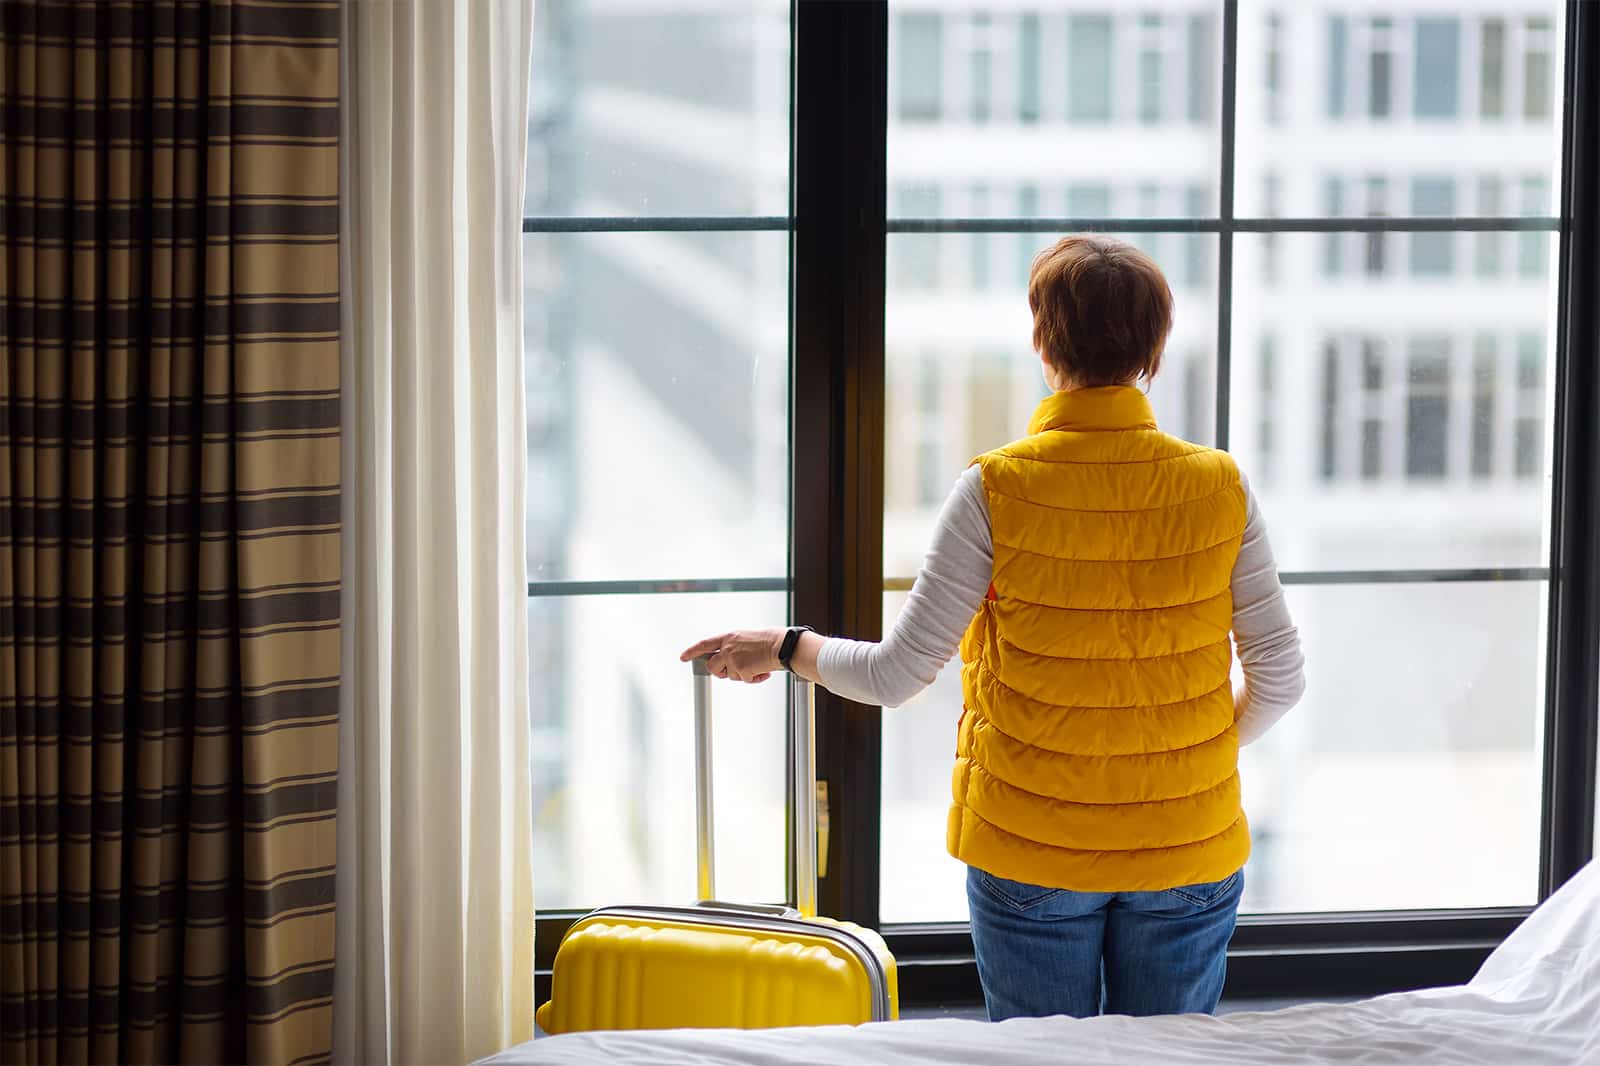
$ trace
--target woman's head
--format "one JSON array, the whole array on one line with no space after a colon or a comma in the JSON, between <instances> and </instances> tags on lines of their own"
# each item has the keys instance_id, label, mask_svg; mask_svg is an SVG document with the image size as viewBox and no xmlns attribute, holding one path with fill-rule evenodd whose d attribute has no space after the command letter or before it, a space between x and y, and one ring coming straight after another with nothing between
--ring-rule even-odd
<instances>
[{"instance_id":1,"label":"woman's head","mask_svg":"<svg viewBox=\"0 0 1600 1066\"><path fill-rule=\"evenodd\" d=\"M1066 237L1034 257L1029 284L1029 301L1034 319L1033 342L1046 367L1046 376L1053 386L1082 388L1126 384L1156 376L1172 322L1172 294L1163 273L1150 257L1132 245L1101 235L1085 234Z\"/></svg>"}]
</instances>

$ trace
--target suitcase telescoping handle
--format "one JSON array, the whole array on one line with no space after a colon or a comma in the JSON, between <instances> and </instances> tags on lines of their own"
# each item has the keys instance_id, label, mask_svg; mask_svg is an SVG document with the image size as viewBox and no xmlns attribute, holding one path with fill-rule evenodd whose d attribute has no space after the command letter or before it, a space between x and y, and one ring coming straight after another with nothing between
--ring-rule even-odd
<instances>
[{"instance_id":1,"label":"suitcase telescoping handle","mask_svg":"<svg viewBox=\"0 0 1600 1066\"><path fill-rule=\"evenodd\" d=\"M787 858L789 899L803 917L817 915L817 855L818 821L815 762L815 730L814 685L796 673L789 673L787 692L787 755L786 764ZM694 660L696 809L698 895L703 902L715 901L714 819L711 710L711 677L705 656Z\"/></svg>"}]
</instances>

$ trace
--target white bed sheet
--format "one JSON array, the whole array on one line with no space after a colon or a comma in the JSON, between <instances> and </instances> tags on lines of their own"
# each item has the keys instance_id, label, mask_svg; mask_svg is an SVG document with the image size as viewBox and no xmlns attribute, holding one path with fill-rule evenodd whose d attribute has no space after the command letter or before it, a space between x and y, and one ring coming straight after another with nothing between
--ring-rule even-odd
<instances>
[{"instance_id":1,"label":"white bed sheet","mask_svg":"<svg viewBox=\"0 0 1600 1066\"><path fill-rule=\"evenodd\" d=\"M720 1064L767 1066L860 1063L900 1066L977 1063L1010 1066L1213 1066L1217 1064L1484 1064L1520 1066L1600 1065L1600 866L1593 862L1526 920L1491 956L1466 986L1402 993L1346 1004L1314 1004L1270 1012L1201 1016L1018 1019L998 1024L950 1019L885 1023L864 1026L754 1031L690 1030L583 1033L536 1039L481 1061L481 1066L548 1066Z\"/></svg>"}]
</instances>

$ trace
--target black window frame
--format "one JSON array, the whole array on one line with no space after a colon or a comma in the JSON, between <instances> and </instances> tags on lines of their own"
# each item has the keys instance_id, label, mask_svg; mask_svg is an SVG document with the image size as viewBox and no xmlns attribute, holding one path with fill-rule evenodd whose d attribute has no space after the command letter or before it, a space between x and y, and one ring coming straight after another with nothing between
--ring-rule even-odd
<instances>
[{"instance_id":1,"label":"black window frame","mask_svg":"<svg viewBox=\"0 0 1600 1066\"><path fill-rule=\"evenodd\" d=\"M1538 894L1544 900L1594 856L1598 714L1600 704L1600 458L1600 321L1600 151L1600 5L1566 0L1560 213L1555 216L1264 218L1235 217L1234 180L1238 21L1237 0L1222 3L1219 200L1215 218L889 218L887 212L888 0L793 0L791 193L789 217L711 218L524 218L523 233L700 230L787 230L791 239L791 537L789 577L706 580L529 582L529 596L632 592L789 591L791 620L860 639L881 639L883 591L909 587L909 577L883 574L886 246L888 233L1172 232L1217 234L1216 445L1227 448L1230 425L1233 241L1237 233L1554 232L1559 240L1551 547L1548 567L1285 572L1285 584L1548 581L1549 609ZM1369 994L1464 981L1532 908L1242 915L1230 952L1228 996L1313 996ZM857 705L818 689L818 777L828 782L830 833L818 900L824 913L878 927L879 917L882 709ZM911 1007L980 1000L966 923L890 925L884 932L899 961L903 1005ZM578 911L541 912L537 928L538 997L545 999L555 947Z\"/></svg>"}]
</instances>

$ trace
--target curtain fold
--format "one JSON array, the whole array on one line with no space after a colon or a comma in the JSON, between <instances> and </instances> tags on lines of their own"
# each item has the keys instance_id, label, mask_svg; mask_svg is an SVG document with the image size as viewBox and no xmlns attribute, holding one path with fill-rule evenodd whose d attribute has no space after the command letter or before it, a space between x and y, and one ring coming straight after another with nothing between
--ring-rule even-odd
<instances>
[{"instance_id":1,"label":"curtain fold","mask_svg":"<svg viewBox=\"0 0 1600 1066\"><path fill-rule=\"evenodd\" d=\"M345 5L343 215L345 370L345 656L340 783L339 956L335 1004L335 1060L366 1063L461 1063L532 1036L533 914L524 528L525 454L520 224L533 6L531 0L353 0Z\"/></svg>"},{"instance_id":2,"label":"curtain fold","mask_svg":"<svg viewBox=\"0 0 1600 1066\"><path fill-rule=\"evenodd\" d=\"M327 1062L332 1031L340 605L338 201L338 4L331 2L6 3L0 6L0 201L0 1027L0 1062Z\"/></svg>"}]
</instances>

